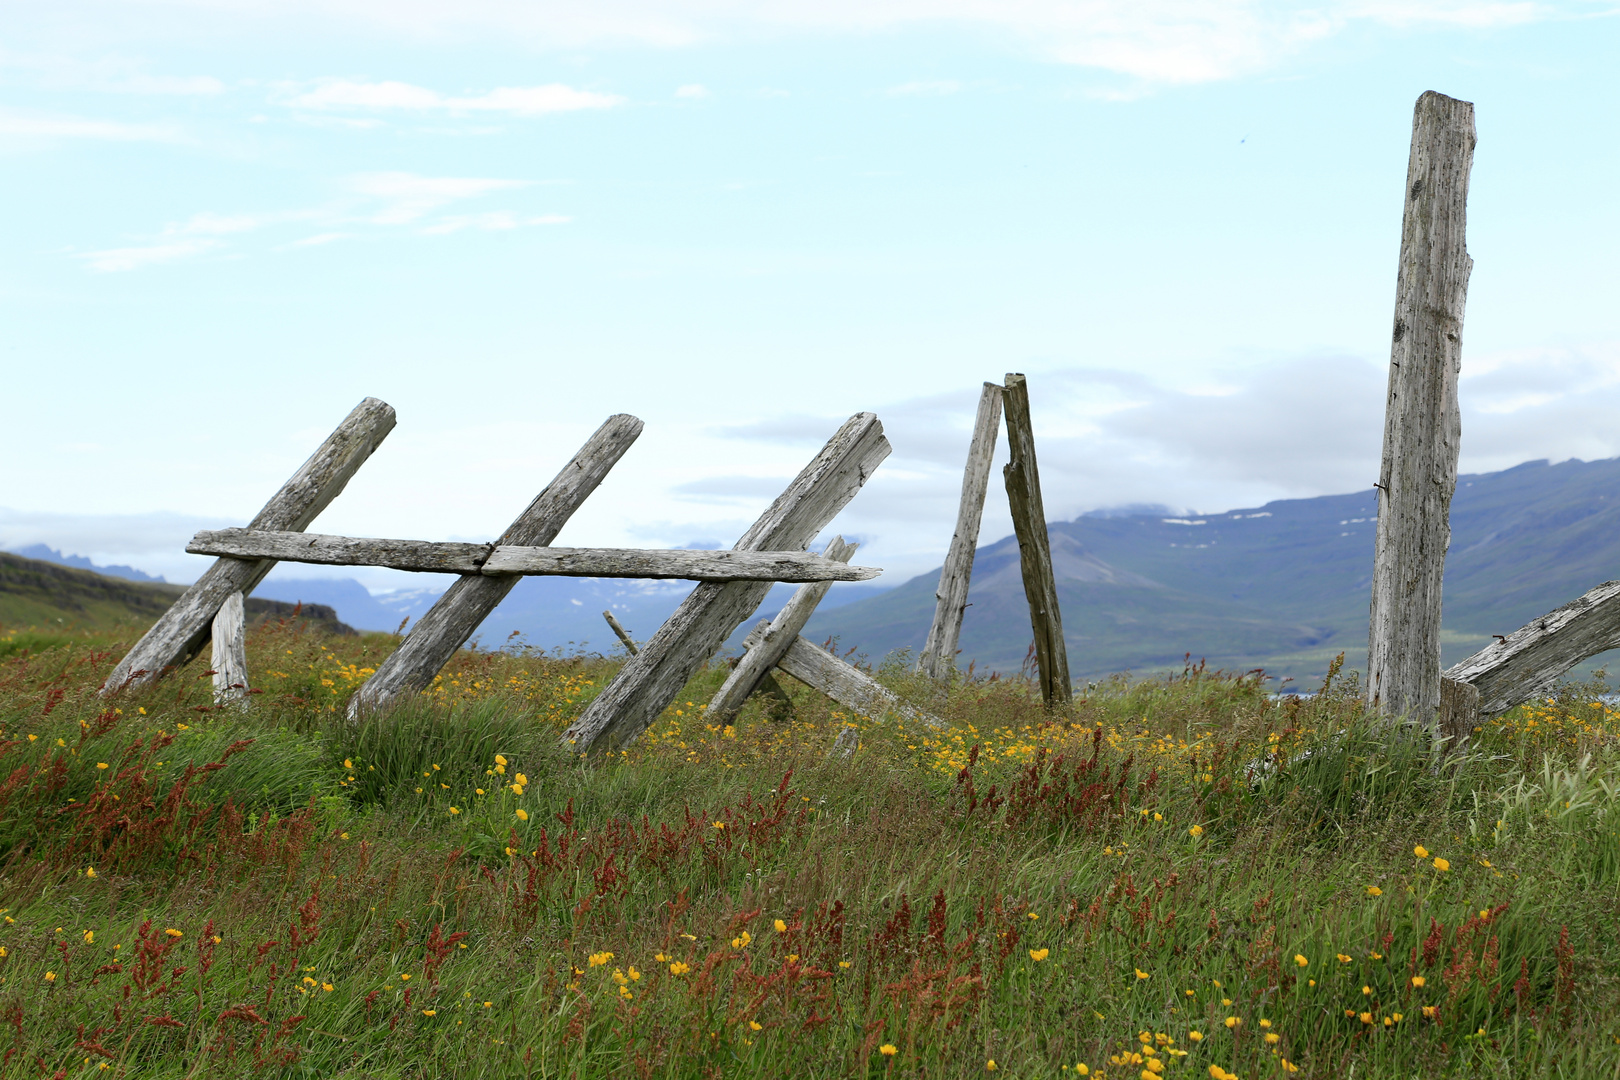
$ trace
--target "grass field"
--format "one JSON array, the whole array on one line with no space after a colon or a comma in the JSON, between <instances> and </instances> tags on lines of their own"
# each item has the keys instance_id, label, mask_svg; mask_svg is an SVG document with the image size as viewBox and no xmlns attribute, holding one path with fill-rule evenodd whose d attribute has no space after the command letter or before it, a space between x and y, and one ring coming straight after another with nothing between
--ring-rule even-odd
<instances>
[{"instance_id":1,"label":"grass field","mask_svg":"<svg viewBox=\"0 0 1620 1080\"><path fill-rule=\"evenodd\" d=\"M615 661L503 652L459 655L434 690L393 715L350 728L342 704L397 639L328 637L295 625L266 625L249 638L255 694L248 709L213 709L203 662L109 704L94 693L122 646L105 638L0 634L0 1077L845 1077L1228 1077L1608 1076L1620 1073L1619 722L1582 686L1489 726L1466 754L1441 759L1420 733L1378 734L1361 720L1353 686L1279 704L1258 680L1191 671L1176 679L1100 686L1064 713L1047 714L1020 680L972 681L939 695L896 667L879 675L950 721L944 732L848 717L796 685L797 720L773 722L751 704L733 728L706 723L702 706L725 672L704 672L638 744L586 761L557 748L557 734L614 673ZM862 729L853 760L827 759L846 723Z\"/></svg>"}]
</instances>

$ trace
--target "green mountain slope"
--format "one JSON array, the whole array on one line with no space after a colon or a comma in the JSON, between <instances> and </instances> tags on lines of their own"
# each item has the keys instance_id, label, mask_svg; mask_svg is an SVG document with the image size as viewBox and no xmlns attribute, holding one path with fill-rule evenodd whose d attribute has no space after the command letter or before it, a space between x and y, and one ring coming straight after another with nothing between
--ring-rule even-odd
<instances>
[{"instance_id":1,"label":"green mountain slope","mask_svg":"<svg viewBox=\"0 0 1620 1080\"><path fill-rule=\"evenodd\" d=\"M0 630L29 628L143 632L181 595L185 586L160 583L140 583L0 551ZM296 608L298 616L329 632L351 634L356 631L340 622L330 607L305 604L299 610L295 604L249 597L245 603L249 623L293 617Z\"/></svg>"},{"instance_id":2,"label":"green mountain slope","mask_svg":"<svg viewBox=\"0 0 1620 1080\"><path fill-rule=\"evenodd\" d=\"M1266 670L1303 681L1318 678L1333 655L1342 650L1353 667L1364 661L1376 501L1371 491L1269 503L1263 507L1183 519L1156 516L1088 517L1049 525L1071 671L1078 680L1128 670L1145 673L1180 666L1185 653L1220 667ZM1620 459L1591 462L1530 462L1505 471L1460 477L1454 504L1445 589L1444 661L1450 663L1605 580L1620 576ZM978 550L959 662L1005 671L1018 668L1031 637L1014 541L1010 536ZM806 633L817 640L832 636L876 659L896 649L920 648L932 617L937 570L877 597L817 614Z\"/></svg>"}]
</instances>

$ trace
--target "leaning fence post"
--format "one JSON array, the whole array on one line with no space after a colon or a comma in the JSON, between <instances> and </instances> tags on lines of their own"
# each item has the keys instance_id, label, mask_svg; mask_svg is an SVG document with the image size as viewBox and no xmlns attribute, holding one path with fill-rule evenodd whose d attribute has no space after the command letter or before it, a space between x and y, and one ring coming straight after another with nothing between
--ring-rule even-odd
<instances>
[{"instance_id":1,"label":"leaning fence post","mask_svg":"<svg viewBox=\"0 0 1620 1080\"><path fill-rule=\"evenodd\" d=\"M419 692L431 685L436 674L518 582L517 575L489 576L465 575L451 585L399 646L350 699L348 711L352 720L361 710L378 708L403 695ZM548 546L576 510L598 486L639 435L644 422L624 413L611 416L500 538L500 544Z\"/></svg>"},{"instance_id":2,"label":"leaning fence post","mask_svg":"<svg viewBox=\"0 0 1620 1080\"><path fill-rule=\"evenodd\" d=\"M945 678L954 668L961 627L968 599L970 581L1002 408L1003 390L995 384L986 382L983 387L963 479L957 522L936 593L936 613L918 662L919 670L933 679Z\"/></svg>"},{"instance_id":3,"label":"leaning fence post","mask_svg":"<svg viewBox=\"0 0 1620 1080\"><path fill-rule=\"evenodd\" d=\"M612 630L619 639L630 656L636 655L639 651L638 647L610 610L605 610L602 614Z\"/></svg>"},{"instance_id":4,"label":"leaning fence post","mask_svg":"<svg viewBox=\"0 0 1620 1080\"><path fill-rule=\"evenodd\" d=\"M1472 263L1465 244L1466 204L1475 137L1473 105L1430 91L1416 102L1407 176L1378 501L1375 560L1370 603L1367 702L1388 716L1406 715L1431 723L1441 703L1440 636L1443 571L1450 537L1449 507L1455 487L1461 430L1457 391L1466 294Z\"/></svg>"},{"instance_id":5,"label":"leaning fence post","mask_svg":"<svg viewBox=\"0 0 1620 1080\"><path fill-rule=\"evenodd\" d=\"M1072 692L1036 458L1026 378L1022 374L1010 373L1005 377L1004 404L1011 459L1003 472L1019 549L1022 576L1030 613L1043 698L1048 707L1069 703Z\"/></svg>"},{"instance_id":6,"label":"leaning fence post","mask_svg":"<svg viewBox=\"0 0 1620 1080\"><path fill-rule=\"evenodd\" d=\"M806 624L817 606L831 588L831 582L802 584L773 620L759 645L749 649L739 658L730 675L708 704L708 719L729 722L756 689L764 688L779 700L787 695L771 679L770 672ZM839 535L831 541L823 554L825 558L848 563L859 545L845 542ZM767 679L775 689L763 685Z\"/></svg>"},{"instance_id":7,"label":"leaning fence post","mask_svg":"<svg viewBox=\"0 0 1620 1080\"><path fill-rule=\"evenodd\" d=\"M770 592L769 581L701 582L563 734L563 745L581 753L633 742L664 709L697 670ZM853 415L736 544L736 550L802 550L849 502L891 450L876 416L868 412Z\"/></svg>"},{"instance_id":8,"label":"leaning fence post","mask_svg":"<svg viewBox=\"0 0 1620 1080\"><path fill-rule=\"evenodd\" d=\"M272 560L219 559L162 615L113 670L100 690L103 695L155 680L168 668L178 666L195 656L209 636L212 622L223 603L234 593L249 594L276 563ZM337 495L395 425L395 411L383 401L368 397L361 402L253 519L250 529L303 531Z\"/></svg>"},{"instance_id":9,"label":"leaning fence post","mask_svg":"<svg viewBox=\"0 0 1620 1080\"><path fill-rule=\"evenodd\" d=\"M246 699L248 695L248 675L245 647L245 618L243 594L239 591L230 595L220 608L212 623L212 658L214 697L217 705Z\"/></svg>"}]
</instances>

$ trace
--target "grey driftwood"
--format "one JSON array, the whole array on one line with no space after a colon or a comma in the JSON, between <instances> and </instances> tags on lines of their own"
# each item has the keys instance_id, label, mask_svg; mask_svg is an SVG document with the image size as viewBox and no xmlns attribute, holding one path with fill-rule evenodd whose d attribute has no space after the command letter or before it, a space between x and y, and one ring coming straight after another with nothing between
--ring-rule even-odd
<instances>
[{"instance_id":1,"label":"grey driftwood","mask_svg":"<svg viewBox=\"0 0 1620 1080\"><path fill-rule=\"evenodd\" d=\"M565 733L562 744L582 753L632 742L665 708L696 671L764 599L771 585L765 581L701 582ZM876 416L868 412L853 415L736 544L735 550L803 550L858 491L891 450Z\"/></svg>"},{"instance_id":2,"label":"grey driftwood","mask_svg":"<svg viewBox=\"0 0 1620 1080\"><path fill-rule=\"evenodd\" d=\"M335 565L377 566L408 571L494 575L532 575L720 581L745 580L777 582L865 581L882 574L879 568L844 566L812 553L799 551L763 552L544 547L364 538L242 529L199 531L187 547L187 552L250 559L271 558L276 560Z\"/></svg>"},{"instance_id":3,"label":"grey driftwood","mask_svg":"<svg viewBox=\"0 0 1620 1080\"><path fill-rule=\"evenodd\" d=\"M249 594L274 565L274 560L220 559L210 566L154 624L112 671L100 691L105 694L150 681L195 656L210 636L211 625L220 608L233 593ZM300 532L337 496L396 423L395 411L383 401L369 397L363 400L252 520L252 529Z\"/></svg>"},{"instance_id":4,"label":"grey driftwood","mask_svg":"<svg viewBox=\"0 0 1620 1080\"><path fill-rule=\"evenodd\" d=\"M243 700L248 696L248 673L245 649L245 624L244 599L241 592L235 592L226 599L213 619L211 630L212 646L211 663L215 703L220 704Z\"/></svg>"},{"instance_id":5,"label":"grey driftwood","mask_svg":"<svg viewBox=\"0 0 1620 1080\"><path fill-rule=\"evenodd\" d=\"M431 685L436 674L517 583L517 576L460 576L419 621L407 637L350 699L349 716L385 705L403 695L419 692ZM639 435L644 422L624 413L611 416L500 538L500 543L534 546L549 545L576 510L598 486Z\"/></svg>"},{"instance_id":6,"label":"grey driftwood","mask_svg":"<svg viewBox=\"0 0 1620 1080\"><path fill-rule=\"evenodd\" d=\"M1445 557L1450 538L1449 507L1455 488L1461 429L1457 394L1465 303L1472 262L1465 244L1466 205L1475 138L1473 105L1428 91L1416 103L1406 185L1381 468L1377 488L1378 508L1374 570L1371 590L1366 694L1369 705L1391 716L1405 715L1428 722L1440 705L1441 596Z\"/></svg>"},{"instance_id":7,"label":"grey driftwood","mask_svg":"<svg viewBox=\"0 0 1620 1080\"><path fill-rule=\"evenodd\" d=\"M932 727L944 727L941 720L908 704L863 672L799 635L795 636L781 655L775 666L861 716L880 716L889 712ZM771 629L771 623L762 619L745 639L744 646L750 648L760 643Z\"/></svg>"},{"instance_id":8,"label":"grey driftwood","mask_svg":"<svg viewBox=\"0 0 1620 1080\"><path fill-rule=\"evenodd\" d=\"M817 606L831 587L831 581L802 585L770 623L762 639L742 655L726 681L709 703L708 716L723 722L735 715L749 697L769 675L771 669L802 630ZM846 543L840 535L830 542L824 554L829 561L845 563L852 557L858 545Z\"/></svg>"},{"instance_id":9,"label":"grey driftwood","mask_svg":"<svg viewBox=\"0 0 1620 1080\"><path fill-rule=\"evenodd\" d=\"M957 521L936 592L936 612L918 662L919 670L935 680L947 677L954 669L961 627L968 600L970 580L1002 411L1003 389L987 381L983 386L964 473Z\"/></svg>"},{"instance_id":10,"label":"grey driftwood","mask_svg":"<svg viewBox=\"0 0 1620 1080\"><path fill-rule=\"evenodd\" d=\"M1545 691L1565 672L1588 657L1620 646L1620 581L1608 581L1482 649L1443 672L1446 678L1470 684L1479 690L1478 716L1494 716Z\"/></svg>"},{"instance_id":11,"label":"grey driftwood","mask_svg":"<svg viewBox=\"0 0 1620 1080\"><path fill-rule=\"evenodd\" d=\"M1004 468L1004 480L1019 549L1021 572L1030 613L1043 700L1049 706L1067 704L1073 697L1036 458L1026 378L1023 374L1009 373L1006 377L1003 397L1011 460Z\"/></svg>"}]
</instances>

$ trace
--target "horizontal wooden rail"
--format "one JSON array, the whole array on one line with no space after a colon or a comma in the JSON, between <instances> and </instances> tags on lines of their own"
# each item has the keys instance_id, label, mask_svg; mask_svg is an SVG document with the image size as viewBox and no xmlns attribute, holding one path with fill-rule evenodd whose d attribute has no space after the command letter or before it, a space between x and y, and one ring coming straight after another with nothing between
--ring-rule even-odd
<instances>
[{"instance_id":1,"label":"horizontal wooden rail","mask_svg":"<svg viewBox=\"0 0 1620 1080\"><path fill-rule=\"evenodd\" d=\"M587 549L360 538L268 530L228 529L199 531L185 549L191 553L250 560L264 559L333 565L377 566L400 570L492 576L522 575L778 582L794 583L872 580L882 572L878 568L850 566L809 552L787 551Z\"/></svg>"}]
</instances>

